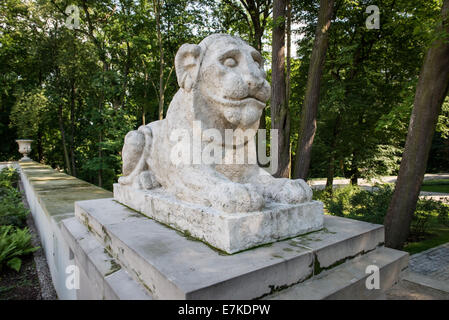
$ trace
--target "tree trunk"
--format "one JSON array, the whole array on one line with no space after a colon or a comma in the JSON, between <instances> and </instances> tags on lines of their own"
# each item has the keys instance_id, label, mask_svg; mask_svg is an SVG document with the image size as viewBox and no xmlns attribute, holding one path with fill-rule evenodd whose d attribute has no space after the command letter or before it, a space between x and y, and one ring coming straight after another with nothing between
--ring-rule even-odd
<instances>
[{"instance_id":1,"label":"tree trunk","mask_svg":"<svg viewBox=\"0 0 449 320\"><path fill-rule=\"evenodd\" d=\"M449 88L449 42L447 38L449 31L449 0L444 0L442 10L443 24L437 28L437 36L427 53L420 74L418 83L403 156L395 189L384 221L385 225L386 247L401 249L409 234L411 221L414 213L425 171L432 139L440 110ZM444 32L446 39L441 38Z\"/></svg>"},{"instance_id":2,"label":"tree trunk","mask_svg":"<svg viewBox=\"0 0 449 320\"><path fill-rule=\"evenodd\" d=\"M337 140L340 130L341 120L341 115L339 112L336 117L335 124L334 123L332 138L330 146L331 146L328 159L327 174L327 178L326 185L325 189L330 191L332 194L333 188L333 181L335 170L335 156L336 152Z\"/></svg>"},{"instance_id":3,"label":"tree trunk","mask_svg":"<svg viewBox=\"0 0 449 320\"><path fill-rule=\"evenodd\" d=\"M317 127L316 120L320 94L321 78L324 66L325 59L328 46L329 30L334 8L334 0L321 0L317 27L316 29L314 45L311 56L305 96L301 114L301 119L299 131L299 136L296 153L294 176L296 178L306 179L307 177L310 164L312 146Z\"/></svg>"},{"instance_id":4,"label":"tree trunk","mask_svg":"<svg viewBox=\"0 0 449 320\"><path fill-rule=\"evenodd\" d=\"M43 158L43 148L42 141L43 135L41 126L39 124L37 134L37 146L38 158L38 162L41 162Z\"/></svg>"},{"instance_id":5,"label":"tree trunk","mask_svg":"<svg viewBox=\"0 0 449 320\"><path fill-rule=\"evenodd\" d=\"M144 125L146 124L145 113L145 106L147 102L148 82L148 73L145 68L145 74L144 91L144 101L142 104L142 111L141 109L142 117L142 125Z\"/></svg>"},{"instance_id":6,"label":"tree trunk","mask_svg":"<svg viewBox=\"0 0 449 320\"><path fill-rule=\"evenodd\" d=\"M164 116L164 80L163 76L164 66L164 50L162 42L161 25L160 21L161 5L160 0L153 0L154 9L156 21L156 29L160 55L160 60L159 83L159 101L158 120L162 120Z\"/></svg>"},{"instance_id":7,"label":"tree trunk","mask_svg":"<svg viewBox=\"0 0 449 320\"><path fill-rule=\"evenodd\" d=\"M287 0L287 33L286 31L287 39L287 56L286 60L287 65L286 80L286 99L288 105L290 100L291 86L291 29L292 11L292 7L291 0Z\"/></svg>"},{"instance_id":8,"label":"tree trunk","mask_svg":"<svg viewBox=\"0 0 449 320\"><path fill-rule=\"evenodd\" d=\"M329 155L327 169L327 177L326 181L325 190L329 190L332 194L333 188L333 181L335 169L335 154L334 152L330 152Z\"/></svg>"},{"instance_id":9,"label":"tree trunk","mask_svg":"<svg viewBox=\"0 0 449 320\"><path fill-rule=\"evenodd\" d=\"M75 108L76 94L76 90L75 86L74 79L72 79L71 88L71 95L70 100L71 98L70 109L70 124L71 122L70 129L70 148L71 170L71 174L76 177L76 166L74 148L75 126Z\"/></svg>"},{"instance_id":10,"label":"tree trunk","mask_svg":"<svg viewBox=\"0 0 449 320\"><path fill-rule=\"evenodd\" d=\"M71 168L68 154L66 141L65 138L65 132L63 122L63 114L62 105L59 105L58 112L58 119L61 136L62 140L61 139L62 144L65 162L65 165L67 169L69 174L71 174Z\"/></svg>"},{"instance_id":11,"label":"tree trunk","mask_svg":"<svg viewBox=\"0 0 449 320\"><path fill-rule=\"evenodd\" d=\"M359 173L357 162L357 154L355 150L352 155L352 159L350 173L350 184L353 185L358 185L358 181Z\"/></svg>"},{"instance_id":12,"label":"tree trunk","mask_svg":"<svg viewBox=\"0 0 449 320\"><path fill-rule=\"evenodd\" d=\"M275 0L273 4L273 18L274 24L272 34L272 84L271 107L271 129L278 129L278 166L274 176L279 177L289 177L290 159L290 117L286 97L285 66L285 34L286 4L286 0Z\"/></svg>"}]
</instances>

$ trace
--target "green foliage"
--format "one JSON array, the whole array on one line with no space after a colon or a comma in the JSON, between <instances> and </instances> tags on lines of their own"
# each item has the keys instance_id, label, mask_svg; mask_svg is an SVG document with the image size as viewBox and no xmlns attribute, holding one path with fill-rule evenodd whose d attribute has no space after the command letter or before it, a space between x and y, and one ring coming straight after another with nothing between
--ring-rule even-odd
<instances>
[{"instance_id":1,"label":"green foliage","mask_svg":"<svg viewBox=\"0 0 449 320\"><path fill-rule=\"evenodd\" d=\"M18 172L13 168L5 168L0 171L0 272L4 265L19 272L21 265L21 257L33 252L38 249L32 247L30 242L31 238L28 228L19 228L25 226L26 222L26 216L29 212L25 208L21 199L21 195L17 188L19 176Z\"/></svg>"},{"instance_id":2,"label":"green foliage","mask_svg":"<svg viewBox=\"0 0 449 320\"><path fill-rule=\"evenodd\" d=\"M355 219L382 225L394 190L394 186L390 184L377 184L370 190L366 190L358 186L353 186L349 185L344 187L334 189L332 193L328 191L319 191L314 193L314 198L323 202L328 213L333 215ZM449 205L429 199L418 199L417 206L411 224L411 235L418 238L427 233L431 224L436 220L438 224L449 226Z\"/></svg>"},{"instance_id":3,"label":"green foliage","mask_svg":"<svg viewBox=\"0 0 449 320\"><path fill-rule=\"evenodd\" d=\"M424 181L422 185L421 190L426 191L434 192L449 193L449 179L434 179L436 180L432 180Z\"/></svg>"},{"instance_id":4,"label":"green foliage","mask_svg":"<svg viewBox=\"0 0 449 320\"><path fill-rule=\"evenodd\" d=\"M5 195L0 197L0 225L11 225L19 227L25 226L26 222L26 217L29 212L24 206L21 200L21 194L16 190L12 189L8 189Z\"/></svg>"},{"instance_id":5,"label":"green foliage","mask_svg":"<svg viewBox=\"0 0 449 320\"><path fill-rule=\"evenodd\" d=\"M2 189L13 188L17 188L17 184L19 179L19 175L18 171L11 167L7 167L0 170L0 196L2 196Z\"/></svg>"},{"instance_id":6,"label":"green foliage","mask_svg":"<svg viewBox=\"0 0 449 320\"><path fill-rule=\"evenodd\" d=\"M47 107L48 103L48 99L45 95L45 91L39 88L27 93L18 93L18 98L15 105L13 107L10 116L10 126L18 128L17 129L18 136L23 139L35 139L37 135L38 130L44 111Z\"/></svg>"},{"instance_id":7,"label":"green foliage","mask_svg":"<svg viewBox=\"0 0 449 320\"><path fill-rule=\"evenodd\" d=\"M423 199L418 201L415 213L422 214L426 214L429 216L437 217L439 223L446 226L449 226L449 205L441 202L428 199Z\"/></svg>"},{"instance_id":8,"label":"green foliage","mask_svg":"<svg viewBox=\"0 0 449 320\"><path fill-rule=\"evenodd\" d=\"M332 193L328 191L321 194L318 198L319 200L323 201L328 212L333 215L351 218L379 224L383 224L383 220L387 210L392 195L393 189L392 185L385 184L374 186L372 191L362 189L361 187L349 185L341 188L334 189Z\"/></svg>"},{"instance_id":9,"label":"green foliage","mask_svg":"<svg viewBox=\"0 0 449 320\"><path fill-rule=\"evenodd\" d=\"M12 168L5 168L0 171L0 226L5 225L12 225L17 227L21 227L25 226L26 222L26 217L28 213L28 210L26 210L21 199L21 195L17 188L18 174L16 170Z\"/></svg>"},{"instance_id":10,"label":"green foliage","mask_svg":"<svg viewBox=\"0 0 449 320\"><path fill-rule=\"evenodd\" d=\"M394 189L393 185L387 184L382 185L378 184L373 187L373 191L364 190L359 192L355 194L351 202L352 206L355 208L354 213L349 217L362 220L373 223L382 224L390 202Z\"/></svg>"},{"instance_id":11,"label":"green foliage","mask_svg":"<svg viewBox=\"0 0 449 320\"><path fill-rule=\"evenodd\" d=\"M21 257L31 253L37 250L38 248L31 246L31 235L29 232L28 228L21 229L19 228L15 228L12 226L0 226L0 272L5 265L14 270L19 271L21 266Z\"/></svg>"},{"instance_id":12,"label":"green foliage","mask_svg":"<svg viewBox=\"0 0 449 320\"><path fill-rule=\"evenodd\" d=\"M322 87L317 122L317 131L313 146L310 173L310 177L343 176L347 178L371 178L376 176L397 174L404 144L414 97L414 91L425 52L433 36L434 25L438 22L442 4L437 1L403 0L384 0L377 3L381 11L381 26L379 30L369 30L364 26L368 15L364 9L373 2L366 0L340 0L336 5L336 18L332 21L329 37L329 45L322 80ZM293 1L295 19L304 25L298 30L303 36L298 42L298 57L301 61L300 68L292 68L292 94L290 103L293 132L297 132L307 76L319 5L317 1ZM444 133L444 115L439 120L439 130ZM292 136L292 150L296 150L296 137Z\"/></svg>"},{"instance_id":13,"label":"green foliage","mask_svg":"<svg viewBox=\"0 0 449 320\"><path fill-rule=\"evenodd\" d=\"M197 43L209 33L222 32L238 35L253 45L257 45L256 25L262 30L263 56L270 60L271 29L275 23L271 18L272 0L244 0L161 0L161 30L164 59L162 64L158 41L153 1L72 1L80 10L80 27L76 31L66 28L64 10L69 3L64 0L19 1L19 0L0 0L0 135L3 139L0 148L0 160L18 159L16 138L31 138L35 140L31 157L89 182L111 189L121 170L120 152L126 132L158 119L159 91L159 77L164 79L164 112L178 88L173 62L178 48L184 43ZM310 173L311 177L337 176L366 178L397 173L410 117L415 87L425 51L434 36L433 31L440 15L441 0L382 0L377 3L381 11L381 29L367 30L364 23L368 15L365 10L372 0L340 0L335 2L337 10L330 29L329 47L324 68L316 136L314 140ZM297 52L292 52L290 109L292 150L296 150L301 110L320 2L316 0L292 0L292 39L299 39L296 44ZM439 119L428 166L431 171L445 171L449 169L448 110L447 100ZM272 122L266 117L267 127Z\"/></svg>"}]
</instances>

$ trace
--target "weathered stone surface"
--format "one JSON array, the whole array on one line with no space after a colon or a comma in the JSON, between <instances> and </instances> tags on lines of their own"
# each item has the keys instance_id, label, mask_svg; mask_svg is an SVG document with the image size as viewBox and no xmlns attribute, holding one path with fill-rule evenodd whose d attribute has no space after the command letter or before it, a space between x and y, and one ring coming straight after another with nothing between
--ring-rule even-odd
<instances>
[{"instance_id":1,"label":"weathered stone surface","mask_svg":"<svg viewBox=\"0 0 449 320\"><path fill-rule=\"evenodd\" d=\"M230 255L223 254L172 229L142 215L110 199L75 202L75 214L98 240L136 281L143 283L150 290L153 297L157 299L251 299L261 297L281 288L303 281L320 271L316 253L325 247L332 252L332 247L338 248L339 256L326 262L331 265L371 250L383 242L383 236L377 230L383 230L383 226L330 216L324 216L324 230ZM373 242L361 241L361 246L355 246L352 241L359 241L360 235L373 233ZM354 247L358 248L359 252L354 253Z\"/></svg>"},{"instance_id":2,"label":"weathered stone surface","mask_svg":"<svg viewBox=\"0 0 449 320\"><path fill-rule=\"evenodd\" d=\"M333 226L339 231L334 233L330 231L326 233L313 233L305 236L292 239L292 241L313 250L316 257L317 266L321 269L326 269L337 263L341 263L341 257L353 257L372 250L384 242L384 226L357 221L350 219L339 219L337 223L339 227Z\"/></svg>"},{"instance_id":3,"label":"weathered stone surface","mask_svg":"<svg viewBox=\"0 0 449 320\"><path fill-rule=\"evenodd\" d=\"M179 230L186 231L216 247L231 253L258 245L319 229L322 224L322 205L312 201L312 190L303 179L275 178L257 164L255 139L261 115L270 96L270 86L266 79L262 55L238 37L225 34L215 34L205 38L198 44L183 44L175 56L176 74L180 88L170 103L165 119L153 122L127 134L122 151L123 165L123 175L114 188L114 198L123 203ZM185 205L180 206L178 199L184 202L202 206L193 211ZM271 153L276 154L277 139L271 145ZM271 166L277 166L277 159L271 158ZM152 193L141 192L152 189L159 189ZM166 194L174 197L165 197L160 189L164 190ZM172 202L158 201L163 198Z\"/></svg>"},{"instance_id":4,"label":"weathered stone surface","mask_svg":"<svg viewBox=\"0 0 449 320\"><path fill-rule=\"evenodd\" d=\"M51 217L59 216L63 217L73 216L74 206L74 202L78 200L85 200L111 197L112 193L106 190L91 184L55 170L48 166L43 165L36 162L19 162L23 177L32 190L29 189L30 197L32 193L35 200L30 199L31 202L37 201L47 215Z\"/></svg>"},{"instance_id":5,"label":"weathered stone surface","mask_svg":"<svg viewBox=\"0 0 449 320\"><path fill-rule=\"evenodd\" d=\"M300 203L310 201L312 196L311 188L302 180L276 179L258 166L256 160L253 164L248 157L239 157L239 151L246 153L250 150L255 150L254 139L262 112L270 95L270 87L263 66L263 59L260 53L239 38L225 34L215 34L205 38L200 44L183 44L176 55L175 64L177 77L180 88L170 104L166 118L149 124L127 134L122 152L123 162L123 175L119 180L119 184L131 186L135 189L150 189L161 186L170 193L187 202L213 207L217 210L233 213L257 211L264 207L266 201L274 201L282 203ZM234 135L227 144L224 139L227 129L244 131L245 135L241 141ZM173 151L181 145L189 150L181 158L187 162L177 163ZM209 146L215 155L212 162L205 161L203 151ZM173 137L174 132L184 132L182 143ZM218 135L208 136L204 130L213 130ZM243 161L225 161L236 157ZM194 147L196 137L200 148ZM196 127L200 133L196 136Z\"/></svg>"},{"instance_id":6,"label":"weathered stone surface","mask_svg":"<svg viewBox=\"0 0 449 320\"><path fill-rule=\"evenodd\" d=\"M402 270L406 269L408 262L408 253L384 247L381 247L373 251L358 257L321 274L303 283L298 284L267 297L265 299L274 300L310 300L333 299L359 299L361 300L378 298L396 283ZM366 284L366 280L372 273L366 272L368 266L374 266L378 267L379 273L379 289L367 289Z\"/></svg>"},{"instance_id":7,"label":"weathered stone surface","mask_svg":"<svg viewBox=\"0 0 449 320\"><path fill-rule=\"evenodd\" d=\"M184 202L169 194L161 188L150 190L138 190L115 183L114 188L114 199L129 207L176 229L187 233L215 247L228 253L235 253L255 246L293 237L302 234L321 229L323 224L323 207L321 202L315 201L297 204L288 204L268 203L266 207L260 211L235 214L224 213L211 208Z\"/></svg>"},{"instance_id":8,"label":"weathered stone surface","mask_svg":"<svg viewBox=\"0 0 449 320\"><path fill-rule=\"evenodd\" d=\"M81 279L80 283L80 287L77 291L77 299L126 299L143 300L152 298L145 289L131 278L126 271L122 269L116 261L85 227L76 218L72 217L63 221L61 230L65 241L66 241L74 254L75 264L80 270Z\"/></svg>"}]
</instances>

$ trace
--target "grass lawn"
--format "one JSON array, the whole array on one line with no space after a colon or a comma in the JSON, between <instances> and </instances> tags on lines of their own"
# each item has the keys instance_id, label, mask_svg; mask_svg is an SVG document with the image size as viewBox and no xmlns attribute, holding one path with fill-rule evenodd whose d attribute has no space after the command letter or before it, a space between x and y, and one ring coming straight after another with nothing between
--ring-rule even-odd
<instances>
[{"instance_id":1,"label":"grass lawn","mask_svg":"<svg viewBox=\"0 0 449 320\"><path fill-rule=\"evenodd\" d=\"M432 180L424 181L421 188L422 191L437 192L445 193L449 193L449 179L435 179L437 180Z\"/></svg>"},{"instance_id":2,"label":"grass lawn","mask_svg":"<svg viewBox=\"0 0 449 320\"><path fill-rule=\"evenodd\" d=\"M404 247L403 250L408 252L412 255L440 245L449 242L449 227L440 226L442 227L437 227L430 230L423 240L416 242L407 243Z\"/></svg>"}]
</instances>

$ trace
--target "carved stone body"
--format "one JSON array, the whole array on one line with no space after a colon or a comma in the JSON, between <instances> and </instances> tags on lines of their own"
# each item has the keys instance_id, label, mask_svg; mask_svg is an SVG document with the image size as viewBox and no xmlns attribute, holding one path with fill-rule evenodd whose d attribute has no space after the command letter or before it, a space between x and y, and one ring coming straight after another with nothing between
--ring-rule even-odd
<instances>
[{"instance_id":1,"label":"carved stone body","mask_svg":"<svg viewBox=\"0 0 449 320\"><path fill-rule=\"evenodd\" d=\"M225 137L225 129L257 129L262 111L270 95L270 86L266 79L262 57L257 51L239 38L223 34L214 34L204 39L199 45L185 44L178 51L175 60L176 73L180 88L171 102L165 119L153 122L127 134L122 152L123 162L123 174L118 183L140 189L150 189L162 186L168 192L185 201L212 207L218 210L228 212L250 212L262 209L266 201L285 203L298 203L311 201L312 192L309 186L301 179L293 180L282 178L275 178L256 164L176 164L171 161L171 152L178 142L170 139L173 131L183 129L193 137L193 121L199 121L203 130L215 128ZM245 142L245 149L256 142L250 137ZM202 147L211 141L201 141Z\"/></svg>"}]
</instances>

